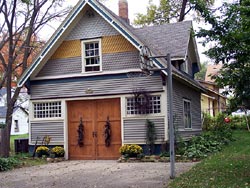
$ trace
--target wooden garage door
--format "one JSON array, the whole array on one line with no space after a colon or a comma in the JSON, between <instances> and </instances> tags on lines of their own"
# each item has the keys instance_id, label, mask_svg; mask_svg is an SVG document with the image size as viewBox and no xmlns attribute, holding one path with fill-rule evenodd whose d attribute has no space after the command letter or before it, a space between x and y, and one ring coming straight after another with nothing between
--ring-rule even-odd
<instances>
[{"instance_id":1,"label":"wooden garage door","mask_svg":"<svg viewBox=\"0 0 250 188\"><path fill-rule=\"evenodd\" d=\"M120 155L119 152L119 148L121 145L121 120L120 103L120 99L118 98L116 99L90 100L82 101L71 101L67 103L68 107L68 133L69 155L69 159L118 159ZM111 129L111 143L109 147L105 147L105 139L104 134L105 126L108 116L110 121ZM84 130L83 135L83 145L81 148L78 143L78 137L79 135L78 130L81 117L82 118Z\"/></svg>"}]
</instances>

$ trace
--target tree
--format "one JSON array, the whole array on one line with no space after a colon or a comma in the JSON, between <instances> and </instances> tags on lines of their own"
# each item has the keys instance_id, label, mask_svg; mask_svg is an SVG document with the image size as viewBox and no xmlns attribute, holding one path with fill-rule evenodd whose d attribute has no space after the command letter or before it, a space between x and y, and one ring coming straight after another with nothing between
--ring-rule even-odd
<instances>
[{"instance_id":1,"label":"tree","mask_svg":"<svg viewBox=\"0 0 250 188\"><path fill-rule=\"evenodd\" d=\"M160 25L165 23L169 23L171 20L174 21L179 21L179 22L184 20L186 15L191 11L195 9L195 4L201 0L160 0L160 2L159 6L154 5L151 0L149 0L149 5L147 8L147 12L144 16L144 14L137 14L135 19L134 22L135 25L143 26L148 25ZM208 0L204 1L200 2L203 3L207 6L213 5L214 1L215 0Z\"/></svg>"},{"instance_id":2,"label":"tree","mask_svg":"<svg viewBox=\"0 0 250 188\"><path fill-rule=\"evenodd\" d=\"M224 94L233 94L231 104L238 107L250 108L250 18L250 0L242 0L229 3L225 3L220 7L216 9L209 9L201 4L196 4L196 9L200 12L206 23L210 23L211 29L201 29L196 36L204 38L203 45L205 45L209 43L213 45L206 53L207 56L214 60L215 63L223 62L223 66L220 74L216 76L216 82L222 87L227 87L228 89Z\"/></svg>"},{"instance_id":3,"label":"tree","mask_svg":"<svg viewBox=\"0 0 250 188\"><path fill-rule=\"evenodd\" d=\"M209 63L205 62L203 63L201 63L201 68L199 72L195 74L195 79L201 80L205 80L205 77L207 69L207 64Z\"/></svg>"},{"instance_id":4,"label":"tree","mask_svg":"<svg viewBox=\"0 0 250 188\"><path fill-rule=\"evenodd\" d=\"M36 52L38 42L37 42L39 31L48 23L55 19L63 17L68 12L69 8L62 8L61 6L64 0L2 0L0 4L0 62L2 71L2 75L0 83L0 90L4 85L7 90L7 109L5 125L1 131L0 150L0 156L5 157L9 157L10 145L10 135L12 119L12 115L17 98L20 92L21 88L15 88L14 92L12 92L13 75L19 78L27 68L29 63ZM56 10L60 7L60 11Z\"/></svg>"}]
</instances>

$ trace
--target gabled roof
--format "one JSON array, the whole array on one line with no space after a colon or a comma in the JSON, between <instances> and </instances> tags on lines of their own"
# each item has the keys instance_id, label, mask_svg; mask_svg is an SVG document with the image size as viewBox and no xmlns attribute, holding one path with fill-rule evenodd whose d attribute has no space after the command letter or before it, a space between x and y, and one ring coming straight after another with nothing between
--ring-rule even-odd
<instances>
[{"instance_id":1,"label":"gabled roof","mask_svg":"<svg viewBox=\"0 0 250 188\"><path fill-rule=\"evenodd\" d=\"M158 53L158 55L166 55L166 53L170 53L171 54L171 58L176 59L186 59L187 52L189 39L190 37L192 26L192 22L190 21L183 21L185 22L180 22L176 23L160 25L152 26L147 27L137 28L133 30L136 34L136 35L140 37L147 46L151 48L152 46Z\"/></svg>"},{"instance_id":2,"label":"gabled roof","mask_svg":"<svg viewBox=\"0 0 250 188\"><path fill-rule=\"evenodd\" d=\"M138 29L134 28L128 24L97 0L80 0L64 21L52 36L31 66L27 69L18 82L18 87L22 87L26 82L35 70L37 70L39 66L46 62L53 51L53 49L57 48L72 28L72 24L79 14L87 5L91 7L98 13L112 26L122 35L133 45L139 50L145 45L149 47L151 51L153 56L165 55L170 52L173 58L179 58L185 60L187 55L188 43L190 41L192 24L190 21L173 24L158 26L146 27ZM199 84L183 75L179 72L176 76L183 79L192 85L201 89ZM157 68L165 68L166 66L165 60L158 59L154 59L154 63ZM164 69L163 71L167 76L167 73ZM179 71L174 69L174 73Z\"/></svg>"},{"instance_id":3,"label":"gabled roof","mask_svg":"<svg viewBox=\"0 0 250 188\"><path fill-rule=\"evenodd\" d=\"M222 66L221 64L216 64L214 65L207 65L207 69L205 77L205 81L214 82L215 82L215 79L212 78L212 76L216 76L219 72L221 70Z\"/></svg>"}]
</instances>

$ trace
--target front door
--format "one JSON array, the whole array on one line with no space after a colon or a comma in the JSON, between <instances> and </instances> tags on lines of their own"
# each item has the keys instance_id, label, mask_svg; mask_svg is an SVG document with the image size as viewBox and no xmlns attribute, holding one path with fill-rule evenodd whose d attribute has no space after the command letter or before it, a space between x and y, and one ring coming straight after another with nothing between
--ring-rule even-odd
<instances>
[{"instance_id":1,"label":"front door","mask_svg":"<svg viewBox=\"0 0 250 188\"><path fill-rule=\"evenodd\" d=\"M120 157L119 150L121 143L121 121L120 102L120 98L110 99L75 101L71 101L67 103L68 107L68 133L69 155L69 159L116 159ZM110 144L108 147L105 141L105 128L108 118L110 125ZM83 131L79 130L80 121L82 118Z\"/></svg>"}]
</instances>

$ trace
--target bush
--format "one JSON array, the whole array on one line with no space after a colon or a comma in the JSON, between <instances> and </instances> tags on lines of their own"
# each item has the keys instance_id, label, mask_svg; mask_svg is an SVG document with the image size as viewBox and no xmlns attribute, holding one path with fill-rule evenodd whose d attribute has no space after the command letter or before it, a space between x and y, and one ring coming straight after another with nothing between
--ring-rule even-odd
<instances>
[{"instance_id":1,"label":"bush","mask_svg":"<svg viewBox=\"0 0 250 188\"><path fill-rule=\"evenodd\" d=\"M16 159L11 157L9 158L0 158L0 172L3 171L11 170L12 169L20 164L20 162Z\"/></svg>"},{"instance_id":2,"label":"bush","mask_svg":"<svg viewBox=\"0 0 250 188\"><path fill-rule=\"evenodd\" d=\"M247 124L245 116L228 116L225 114L220 113L215 117L213 117L206 113L203 113L203 124L202 129L207 131L212 130L220 129L226 127L233 129L243 129L243 130L247 129ZM229 117L230 118L230 122L229 123L225 123L224 121L225 117ZM249 123L250 121L250 116L247 116L248 120Z\"/></svg>"},{"instance_id":3,"label":"bush","mask_svg":"<svg viewBox=\"0 0 250 188\"><path fill-rule=\"evenodd\" d=\"M48 156L49 154L49 148L45 146L39 146L38 148L37 146L36 153L38 157L42 157L43 155Z\"/></svg>"},{"instance_id":4,"label":"bush","mask_svg":"<svg viewBox=\"0 0 250 188\"><path fill-rule=\"evenodd\" d=\"M57 146L51 149L51 154L55 155L55 157L64 157L65 152L63 147L59 146Z\"/></svg>"},{"instance_id":5,"label":"bush","mask_svg":"<svg viewBox=\"0 0 250 188\"><path fill-rule=\"evenodd\" d=\"M143 150L141 146L134 144L130 145L126 145L126 144L122 146L121 146L119 150L119 152L123 155L127 156L128 157L136 157L143 152Z\"/></svg>"},{"instance_id":6,"label":"bush","mask_svg":"<svg viewBox=\"0 0 250 188\"><path fill-rule=\"evenodd\" d=\"M177 148L177 154L179 154L185 157L190 159L197 158L204 158L208 156L209 154L217 152L221 150L223 146L229 144L229 142L233 141L232 133L231 129L224 125L225 126L216 126L216 129L214 129L210 131L206 131L199 136L192 137L189 141L185 142L183 141L178 143Z\"/></svg>"},{"instance_id":7,"label":"bush","mask_svg":"<svg viewBox=\"0 0 250 188\"><path fill-rule=\"evenodd\" d=\"M245 116L231 116L230 119L231 117L231 122L230 124L232 129L246 130L247 128L247 124ZM250 116L247 116L248 120L249 123L250 121Z\"/></svg>"}]
</instances>

